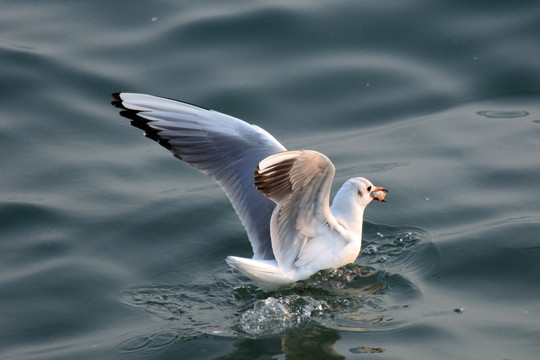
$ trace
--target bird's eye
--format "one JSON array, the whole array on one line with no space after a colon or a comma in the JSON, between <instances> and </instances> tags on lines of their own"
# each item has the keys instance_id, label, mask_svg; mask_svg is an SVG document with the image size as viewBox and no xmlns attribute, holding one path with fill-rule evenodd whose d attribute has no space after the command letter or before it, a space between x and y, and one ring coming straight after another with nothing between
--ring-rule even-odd
<instances>
[{"instance_id":1,"label":"bird's eye","mask_svg":"<svg viewBox=\"0 0 540 360\"><path fill-rule=\"evenodd\" d=\"M368 192L370 192L372 188L372 186L368 186L367 188Z\"/></svg>"}]
</instances>

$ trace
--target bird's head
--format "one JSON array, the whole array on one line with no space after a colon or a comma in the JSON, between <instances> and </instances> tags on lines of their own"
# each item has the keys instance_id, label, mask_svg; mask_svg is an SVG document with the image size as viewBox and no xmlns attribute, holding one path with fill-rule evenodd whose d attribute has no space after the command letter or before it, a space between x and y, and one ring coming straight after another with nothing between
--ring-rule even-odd
<instances>
[{"instance_id":1,"label":"bird's head","mask_svg":"<svg viewBox=\"0 0 540 360\"><path fill-rule=\"evenodd\" d=\"M388 191L386 188L374 186L370 181L362 177L359 177L348 180L355 187L357 199L361 206L365 207L374 199L381 202L386 202L385 197Z\"/></svg>"}]
</instances>

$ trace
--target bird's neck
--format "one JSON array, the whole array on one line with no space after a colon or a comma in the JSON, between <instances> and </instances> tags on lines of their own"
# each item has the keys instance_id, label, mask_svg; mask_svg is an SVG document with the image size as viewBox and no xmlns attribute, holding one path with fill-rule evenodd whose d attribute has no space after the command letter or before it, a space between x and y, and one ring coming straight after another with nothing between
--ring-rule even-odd
<instances>
[{"instance_id":1,"label":"bird's neck","mask_svg":"<svg viewBox=\"0 0 540 360\"><path fill-rule=\"evenodd\" d=\"M343 226L356 235L361 237L362 231L364 207L360 207L355 197L356 193L355 192L351 193L342 187L338 192L335 197L331 207L331 211L333 215L338 221Z\"/></svg>"}]
</instances>

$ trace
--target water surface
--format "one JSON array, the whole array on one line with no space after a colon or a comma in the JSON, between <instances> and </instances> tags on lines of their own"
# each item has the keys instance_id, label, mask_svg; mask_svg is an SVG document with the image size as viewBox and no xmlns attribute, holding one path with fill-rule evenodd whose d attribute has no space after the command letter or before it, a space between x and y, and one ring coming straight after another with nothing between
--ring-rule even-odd
<instances>
[{"instance_id":1,"label":"water surface","mask_svg":"<svg viewBox=\"0 0 540 360\"><path fill-rule=\"evenodd\" d=\"M322 1L140 2L123 1L65 2L60 1L12 3L2 6L0 41L1 58L0 141L3 157L0 167L0 349L1 359L113 358L192 359L357 359L460 359L535 359L540 349L540 240L540 147L540 5L535 1L463 2L398 1L361 2L345 0L330 4ZM309 280L276 292L263 292L224 264L226 255L251 256L247 236L224 194L212 180L183 164L127 123L110 104L111 92L134 91L176 98L227 113L267 129L288 148L313 149L327 154L336 165L335 190L350 177L362 176L390 189L386 204L371 204L365 214L363 251L355 263L339 270L321 272Z\"/></svg>"}]
</instances>

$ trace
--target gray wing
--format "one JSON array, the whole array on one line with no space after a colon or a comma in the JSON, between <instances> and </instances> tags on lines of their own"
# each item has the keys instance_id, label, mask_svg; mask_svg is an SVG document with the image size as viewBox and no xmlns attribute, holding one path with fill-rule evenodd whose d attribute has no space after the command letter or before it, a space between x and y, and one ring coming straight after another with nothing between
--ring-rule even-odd
<instances>
[{"instance_id":1,"label":"gray wing","mask_svg":"<svg viewBox=\"0 0 540 360\"><path fill-rule=\"evenodd\" d=\"M277 204L271 222L272 245L276 259L281 269L286 272L293 269L302 255L302 251L306 243L322 232L331 231L335 221L330 212L329 201L331 186L335 171L334 166L326 156L314 151L287 151L268 157L259 164L255 173L255 186L263 193Z\"/></svg>"},{"instance_id":2,"label":"gray wing","mask_svg":"<svg viewBox=\"0 0 540 360\"><path fill-rule=\"evenodd\" d=\"M142 94L120 93L112 95L116 100L111 103L124 110L119 114L132 120L130 124L145 131L145 135L169 150L178 158L195 167L216 180L227 195L247 231L253 250L255 259L274 259L269 230L271 215L276 205L255 189L253 175L257 164L267 156L286 150L277 140L261 128L221 113L174 100Z\"/></svg>"}]
</instances>

